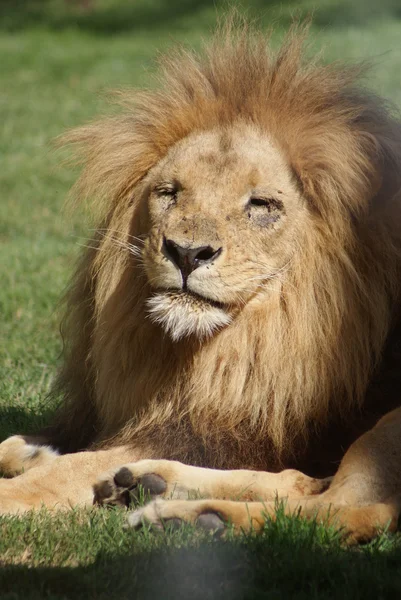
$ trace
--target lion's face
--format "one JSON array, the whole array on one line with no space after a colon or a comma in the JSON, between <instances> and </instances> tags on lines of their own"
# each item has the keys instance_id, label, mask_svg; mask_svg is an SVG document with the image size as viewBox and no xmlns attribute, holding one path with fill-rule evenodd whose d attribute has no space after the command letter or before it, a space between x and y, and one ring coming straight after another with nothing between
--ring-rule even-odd
<instances>
[{"instance_id":1,"label":"lion's face","mask_svg":"<svg viewBox=\"0 0 401 600\"><path fill-rule=\"evenodd\" d=\"M230 129L192 134L170 149L167 155L149 173L146 179L146 207L148 228L143 257L147 278L155 294L147 300L151 318L162 326L174 340L193 334L201 338L230 323L236 313L251 302L263 300L276 279L280 277L291 260L301 233L307 225L309 212L290 167L281 153L268 138L250 126L241 125Z\"/></svg>"}]
</instances>

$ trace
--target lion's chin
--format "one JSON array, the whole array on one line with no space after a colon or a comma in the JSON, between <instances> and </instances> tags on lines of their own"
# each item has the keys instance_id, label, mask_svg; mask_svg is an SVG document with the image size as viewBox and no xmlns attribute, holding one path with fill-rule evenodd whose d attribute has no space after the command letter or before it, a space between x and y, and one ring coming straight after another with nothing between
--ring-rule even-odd
<instances>
[{"instance_id":1,"label":"lion's chin","mask_svg":"<svg viewBox=\"0 0 401 600\"><path fill-rule=\"evenodd\" d=\"M200 339L209 337L217 331L231 322L232 318L225 310L216 303L210 302L194 294L178 291L167 291L157 293L147 300L149 316L154 323L161 326L167 334L171 337L173 341L177 341L184 337L195 336Z\"/></svg>"}]
</instances>

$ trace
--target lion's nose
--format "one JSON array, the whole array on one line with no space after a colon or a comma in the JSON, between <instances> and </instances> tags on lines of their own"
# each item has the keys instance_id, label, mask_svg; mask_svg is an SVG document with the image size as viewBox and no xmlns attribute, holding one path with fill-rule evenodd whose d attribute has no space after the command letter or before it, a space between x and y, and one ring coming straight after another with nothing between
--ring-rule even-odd
<instances>
[{"instance_id":1,"label":"lion's nose","mask_svg":"<svg viewBox=\"0 0 401 600\"><path fill-rule=\"evenodd\" d=\"M183 247L172 240L164 238L162 250L163 254L177 266L180 270L185 284L186 280L192 271L201 266L210 263L220 255L222 248L215 249L210 246L192 247Z\"/></svg>"}]
</instances>

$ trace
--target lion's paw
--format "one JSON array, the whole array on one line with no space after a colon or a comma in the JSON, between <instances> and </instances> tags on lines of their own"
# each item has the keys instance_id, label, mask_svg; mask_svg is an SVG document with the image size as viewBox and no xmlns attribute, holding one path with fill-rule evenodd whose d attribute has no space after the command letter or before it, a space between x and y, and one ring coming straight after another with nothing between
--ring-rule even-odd
<instances>
[{"instance_id":1,"label":"lion's paw","mask_svg":"<svg viewBox=\"0 0 401 600\"><path fill-rule=\"evenodd\" d=\"M128 526L138 530L144 527L148 527L157 531L171 530L180 528L185 524L190 524L198 529L210 532L214 534L220 535L226 530L226 523L218 512L214 511L209 502L205 501L167 501L159 498L140 508L130 513L127 519Z\"/></svg>"},{"instance_id":2,"label":"lion's paw","mask_svg":"<svg viewBox=\"0 0 401 600\"><path fill-rule=\"evenodd\" d=\"M181 464L173 461L159 460L144 460L125 465L103 475L94 486L94 503L102 505L118 505L128 507L131 503L138 504L143 499L151 499L161 495L172 498L177 490L182 491L182 487L177 483Z\"/></svg>"},{"instance_id":3,"label":"lion's paw","mask_svg":"<svg viewBox=\"0 0 401 600\"><path fill-rule=\"evenodd\" d=\"M5 476L12 477L35 467L43 465L53 460L58 456L58 452L46 444L41 444L36 438L32 438L16 435L8 438L0 444L0 473Z\"/></svg>"}]
</instances>

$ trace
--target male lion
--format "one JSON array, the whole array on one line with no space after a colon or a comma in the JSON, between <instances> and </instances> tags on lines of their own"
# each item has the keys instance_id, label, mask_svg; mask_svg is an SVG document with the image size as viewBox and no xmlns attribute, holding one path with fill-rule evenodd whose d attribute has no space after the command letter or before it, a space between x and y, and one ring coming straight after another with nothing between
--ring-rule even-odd
<instances>
[{"instance_id":1,"label":"male lion","mask_svg":"<svg viewBox=\"0 0 401 600\"><path fill-rule=\"evenodd\" d=\"M130 504L140 483L151 496L162 496L131 515L131 523L189 520L204 528L223 528L229 520L237 529L262 528L265 514L274 514L275 496L288 498L285 510L338 519L353 540L368 539L386 524L395 529L401 498L401 445L400 372L398 360L401 259L401 128L379 99L355 86L359 69L320 65L304 58L304 27L293 27L278 54L268 48L263 35L244 27L221 30L202 57L180 50L165 58L160 88L124 97L125 114L74 131L67 140L81 146L85 166L77 188L79 196L96 204L99 223L95 239L84 253L71 287L65 324L65 359L54 390L64 396L54 426L36 438L13 436L0 445L0 465L5 474L20 476L0 481L0 510L4 513L21 512L44 504L50 508L87 504L96 503ZM187 501L191 490L210 500Z\"/></svg>"}]
</instances>

